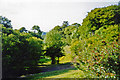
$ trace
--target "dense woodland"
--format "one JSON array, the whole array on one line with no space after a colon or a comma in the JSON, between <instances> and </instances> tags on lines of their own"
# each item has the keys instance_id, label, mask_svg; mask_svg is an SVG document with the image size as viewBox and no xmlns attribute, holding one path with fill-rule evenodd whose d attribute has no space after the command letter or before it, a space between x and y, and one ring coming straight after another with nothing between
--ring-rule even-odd
<instances>
[{"instance_id":1,"label":"dense woodland","mask_svg":"<svg viewBox=\"0 0 120 80\"><path fill-rule=\"evenodd\" d=\"M118 5L114 5L110 6L101 8L96 8L87 14L86 18L84 18L82 24L76 23L71 24L70 25L68 21L63 21L62 26L58 26L61 24L56 25L53 29L46 33L40 30L40 28L38 25L34 25L31 29L33 29L30 31L25 29L27 28L23 27L19 28L21 29L13 29L14 26L11 25L11 20L7 19L6 17L0 16L0 28L2 28L2 59L3 77L12 77L16 75L21 75L26 72L26 75L29 70L35 70L38 63L42 65L42 64L47 62L47 61L51 60L51 64L59 64L59 58L63 56L67 56L64 52L64 47L69 45L72 56L72 58L75 60L74 65L79 69L86 73L87 72L91 74L87 75L86 76L86 77L93 78L93 77L102 78L113 78L120 77L120 47L120 31L119 33L120 25L120 6ZM106 77L106 74L110 74L108 75Z\"/></svg>"}]
</instances>

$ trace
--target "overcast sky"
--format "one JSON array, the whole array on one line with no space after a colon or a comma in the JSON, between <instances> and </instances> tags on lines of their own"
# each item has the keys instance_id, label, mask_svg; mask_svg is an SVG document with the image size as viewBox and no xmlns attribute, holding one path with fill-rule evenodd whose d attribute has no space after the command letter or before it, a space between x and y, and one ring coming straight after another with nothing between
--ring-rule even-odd
<instances>
[{"instance_id":1,"label":"overcast sky","mask_svg":"<svg viewBox=\"0 0 120 80\"><path fill-rule=\"evenodd\" d=\"M111 5L116 4L118 4L119 0L0 0L0 16L2 16L6 17L12 21L12 24L14 29L18 29L22 27L24 27L28 30L29 30L35 25L39 25L42 31L46 31L46 32L52 29L53 28L58 25L62 25L63 20L64 21L68 21L70 24L77 23L81 24L84 18L86 17L88 11L89 13L92 9L102 7Z\"/></svg>"}]
</instances>

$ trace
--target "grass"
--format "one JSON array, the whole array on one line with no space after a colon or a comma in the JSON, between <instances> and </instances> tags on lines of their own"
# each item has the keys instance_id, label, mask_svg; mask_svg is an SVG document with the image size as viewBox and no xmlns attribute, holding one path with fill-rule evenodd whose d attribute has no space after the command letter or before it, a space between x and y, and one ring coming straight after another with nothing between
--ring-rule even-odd
<instances>
[{"instance_id":1,"label":"grass","mask_svg":"<svg viewBox=\"0 0 120 80\"><path fill-rule=\"evenodd\" d=\"M83 73L84 74L82 71L78 70L69 70L68 72L61 74L53 76L45 77L48 78L83 78L84 77Z\"/></svg>"},{"instance_id":2,"label":"grass","mask_svg":"<svg viewBox=\"0 0 120 80\"><path fill-rule=\"evenodd\" d=\"M35 74L31 76L27 77L27 79L34 80L36 80L42 78L83 78L84 76L83 72L79 70L75 69L77 68L73 68L71 69L57 70L58 71L45 72L37 74Z\"/></svg>"}]
</instances>

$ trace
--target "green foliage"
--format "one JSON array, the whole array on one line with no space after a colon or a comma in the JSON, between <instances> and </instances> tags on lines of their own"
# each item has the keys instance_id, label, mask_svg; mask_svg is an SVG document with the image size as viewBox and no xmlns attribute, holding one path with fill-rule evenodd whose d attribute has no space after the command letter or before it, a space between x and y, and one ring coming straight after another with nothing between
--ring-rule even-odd
<instances>
[{"instance_id":1,"label":"green foliage","mask_svg":"<svg viewBox=\"0 0 120 80\"><path fill-rule=\"evenodd\" d=\"M27 32L26 28L24 27L22 27L18 30L22 33L23 32Z\"/></svg>"},{"instance_id":2,"label":"green foliage","mask_svg":"<svg viewBox=\"0 0 120 80\"><path fill-rule=\"evenodd\" d=\"M74 24L69 25L68 21L63 21L62 26L58 26L60 25L54 27L52 30L53 31L54 31L60 34L62 38L62 43L63 41L64 45L70 45L72 40L79 37L78 29L81 25L77 23L72 23Z\"/></svg>"},{"instance_id":3,"label":"green foliage","mask_svg":"<svg viewBox=\"0 0 120 80\"><path fill-rule=\"evenodd\" d=\"M43 39L42 36L42 31L41 31L39 26L35 25L32 27L32 30L35 32L29 31L27 32L29 33L33 36L38 38Z\"/></svg>"},{"instance_id":4,"label":"green foliage","mask_svg":"<svg viewBox=\"0 0 120 80\"><path fill-rule=\"evenodd\" d=\"M108 77L106 78L111 77L115 77L115 73L117 75L119 75L119 61L120 63L119 59L120 53L119 55L118 50L119 44L118 46L117 42L114 42L110 43L106 41L103 41L105 40L97 37L97 36L95 37L89 38L89 39L78 42L76 42L71 46L71 50L74 51L74 52L77 57L77 62L79 62L80 66L79 68L78 66L79 69L84 71L86 72L90 72L96 75L96 77L103 77L101 78L105 77L103 78ZM106 75L110 73L112 75Z\"/></svg>"},{"instance_id":5,"label":"green foliage","mask_svg":"<svg viewBox=\"0 0 120 80\"><path fill-rule=\"evenodd\" d=\"M63 29L67 27L68 25L69 27L69 25L68 21L63 21L62 26L61 26Z\"/></svg>"},{"instance_id":6,"label":"green foliage","mask_svg":"<svg viewBox=\"0 0 120 80\"><path fill-rule=\"evenodd\" d=\"M11 21L12 20L10 20L5 17L0 16L0 24L1 24L5 25L3 26L7 28L12 28Z\"/></svg>"},{"instance_id":7,"label":"green foliage","mask_svg":"<svg viewBox=\"0 0 120 80\"><path fill-rule=\"evenodd\" d=\"M2 28L2 33L4 33L8 35L11 34L13 34L13 29L4 27L3 25Z\"/></svg>"},{"instance_id":8,"label":"green foliage","mask_svg":"<svg viewBox=\"0 0 120 80\"><path fill-rule=\"evenodd\" d=\"M63 41L68 45L70 45L72 40L76 38L77 38L77 31L79 26L76 22L76 24L73 24L69 26L64 29L64 36Z\"/></svg>"},{"instance_id":9,"label":"green foliage","mask_svg":"<svg viewBox=\"0 0 120 80\"><path fill-rule=\"evenodd\" d=\"M2 53L3 69L3 77L9 77L13 75L16 76L14 75L19 75L25 73L26 69L25 69L26 67L29 68L36 66L37 66L38 63L41 58L42 55L43 57L42 48L43 41L39 38L33 36L29 33L23 33L25 32L20 33L19 30L14 30L10 28L5 28L7 27L2 26L3 33L2 34ZM23 29L22 31L24 31Z\"/></svg>"},{"instance_id":10,"label":"green foliage","mask_svg":"<svg viewBox=\"0 0 120 80\"><path fill-rule=\"evenodd\" d=\"M103 26L107 25L111 25L118 24L120 23L119 16L120 18L120 6L114 5L115 6L110 6L102 8L96 8L90 12L89 12L87 16L83 21L82 26L80 31L81 33L82 31L81 36L83 32L84 35L82 36L86 36L90 33L88 32L93 32L93 33L97 30Z\"/></svg>"},{"instance_id":11,"label":"green foliage","mask_svg":"<svg viewBox=\"0 0 120 80\"><path fill-rule=\"evenodd\" d=\"M32 30L34 30L39 31L38 32L40 36L42 35L42 31L41 31L39 26L38 25L34 25L32 28ZM34 32L35 32L36 31L34 31Z\"/></svg>"},{"instance_id":12,"label":"green foliage","mask_svg":"<svg viewBox=\"0 0 120 80\"><path fill-rule=\"evenodd\" d=\"M59 33L53 30L54 31L51 31L47 33L45 38L45 42L47 45L48 46L54 46L52 45L61 46L62 45L61 36Z\"/></svg>"},{"instance_id":13,"label":"green foliage","mask_svg":"<svg viewBox=\"0 0 120 80\"><path fill-rule=\"evenodd\" d=\"M120 47L118 42L119 40L119 35L120 33L118 27L119 29L120 13L119 15L120 8L119 8L120 6L107 6L109 7L100 8L96 8L90 12L89 12L87 17L83 20L82 27L81 25L78 29L79 34L78 32L79 36L80 35L78 40L73 40L72 42L71 49L72 51L75 55L75 57L74 57L79 64L76 64L76 68L77 67L81 70L85 72L92 73L88 75L90 78L90 75L94 75L94 77L99 78L114 78L119 77L120 74L119 69L119 65L120 61L119 56L120 56L118 48ZM81 67L78 67L79 66Z\"/></svg>"},{"instance_id":14,"label":"green foliage","mask_svg":"<svg viewBox=\"0 0 120 80\"><path fill-rule=\"evenodd\" d=\"M62 48L63 44L61 40L61 36L57 31L53 30L51 30L51 31L47 33L45 39L46 48L45 52L46 50L45 55L46 55L51 57L52 63L50 64L55 64L56 62L56 59L54 58L58 57L58 62L57 63L59 63L59 57L60 57L64 56L62 52Z\"/></svg>"}]
</instances>

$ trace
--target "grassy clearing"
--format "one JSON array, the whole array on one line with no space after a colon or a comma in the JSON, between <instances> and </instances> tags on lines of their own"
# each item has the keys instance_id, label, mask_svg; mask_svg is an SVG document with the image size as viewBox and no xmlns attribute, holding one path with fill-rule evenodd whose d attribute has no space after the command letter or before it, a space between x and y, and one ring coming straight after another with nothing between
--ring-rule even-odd
<instances>
[{"instance_id":1,"label":"grassy clearing","mask_svg":"<svg viewBox=\"0 0 120 80\"><path fill-rule=\"evenodd\" d=\"M45 72L32 75L34 76L27 77L29 78L33 80L33 79L46 78L52 76L59 75L70 71L71 70L76 70L76 68L74 68L72 69L59 70L55 71Z\"/></svg>"},{"instance_id":2,"label":"grassy clearing","mask_svg":"<svg viewBox=\"0 0 120 80\"><path fill-rule=\"evenodd\" d=\"M84 77L84 73L82 71L75 69L77 68L73 68L71 69L57 70L58 71L45 72L37 74L35 74L29 77L27 77L27 79L34 80L36 80L42 78L83 78Z\"/></svg>"},{"instance_id":3,"label":"grassy clearing","mask_svg":"<svg viewBox=\"0 0 120 80\"><path fill-rule=\"evenodd\" d=\"M69 70L68 72L61 74L53 76L45 77L48 78L84 78L84 73L82 71L78 70Z\"/></svg>"}]
</instances>

